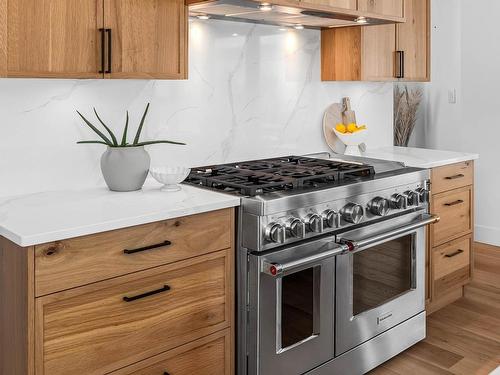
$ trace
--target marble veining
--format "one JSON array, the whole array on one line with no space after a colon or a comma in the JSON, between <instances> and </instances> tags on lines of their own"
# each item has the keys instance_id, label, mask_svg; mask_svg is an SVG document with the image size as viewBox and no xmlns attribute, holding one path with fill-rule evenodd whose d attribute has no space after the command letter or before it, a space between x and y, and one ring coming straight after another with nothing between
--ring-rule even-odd
<instances>
[{"instance_id":1,"label":"marble veining","mask_svg":"<svg viewBox=\"0 0 500 375\"><path fill-rule=\"evenodd\" d=\"M154 165L182 165L193 166L292 154L304 154L328 150L322 134L322 116L329 104L340 101L343 96L350 96L359 121L370 126L370 148L392 145L392 83L320 82L320 32L315 30L282 30L278 27L212 20L190 22L189 79L184 81L9 79L0 80L0 177L0 197L56 190L91 188L104 185L99 166L99 159L104 150L101 146L76 145L76 141L93 139L94 135L84 126L76 115L76 108L91 118L93 105L114 130L120 133L125 121L125 111L130 110L132 131L137 125L147 102L151 102L151 110L142 139L165 138L187 142L185 147L162 145L148 147Z\"/></svg>"}]
</instances>

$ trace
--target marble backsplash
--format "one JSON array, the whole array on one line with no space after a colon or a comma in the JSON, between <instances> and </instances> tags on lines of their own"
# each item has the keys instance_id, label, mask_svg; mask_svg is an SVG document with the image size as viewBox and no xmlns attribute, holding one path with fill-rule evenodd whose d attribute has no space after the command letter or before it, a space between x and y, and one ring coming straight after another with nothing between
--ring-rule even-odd
<instances>
[{"instance_id":1,"label":"marble backsplash","mask_svg":"<svg viewBox=\"0 0 500 375\"><path fill-rule=\"evenodd\" d=\"M158 145L149 147L154 165L164 164L192 166L290 154L303 154L329 150L323 139L321 124L324 110L330 103L337 102L344 96L350 96L359 121L368 125L370 132L368 147L392 145L393 87L391 83L320 82L320 32L313 30L283 30L278 27L210 20L206 21L190 21L190 51L189 80L185 81L2 79L0 85L0 197L53 190L86 188L104 184L99 170L99 159L104 147L97 145L76 145L76 141L96 139L91 131L83 125L75 113L76 108L91 118L93 105L110 126L120 133L125 121L125 111L130 110L133 133L147 102L151 102L151 108L142 140L162 138L187 142L187 146Z\"/></svg>"}]
</instances>

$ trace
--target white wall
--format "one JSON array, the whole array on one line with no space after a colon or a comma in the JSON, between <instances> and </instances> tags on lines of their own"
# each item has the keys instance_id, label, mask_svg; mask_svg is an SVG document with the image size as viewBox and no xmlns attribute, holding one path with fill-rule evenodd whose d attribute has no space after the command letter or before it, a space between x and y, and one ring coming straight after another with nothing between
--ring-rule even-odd
<instances>
[{"instance_id":1,"label":"white wall","mask_svg":"<svg viewBox=\"0 0 500 375\"><path fill-rule=\"evenodd\" d=\"M500 246L500 221L497 214L500 210L500 201L497 197L500 184L500 168L498 162L500 154L500 102L496 90L500 85L500 30L496 22L490 19L500 13L500 2L488 0L434 0L432 8L433 19L432 42L432 82L428 87L426 138L428 147L479 153L481 158L476 163L475 204L476 240ZM448 104L448 90L457 89L457 104Z\"/></svg>"},{"instance_id":2,"label":"white wall","mask_svg":"<svg viewBox=\"0 0 500 375\"><path fill-rule=\"evenodd\" d=\"M392 84L364 83L324 83L320 81L320 32L315 30L282 31L277 27L209 20L192 22L190 26L190 78L186 81L170 81L36 80L0 79L0 197L48 190L75 189L104 184L99 169L99 158L103 151L102 146L76 146L75 141L83 139L88 140L96 138L75 115L76 108L91 117L91 107L95 105L103 118L117 130L122 128L127 108L131 113L133 124L137 124L147 101L153 103L143 139L165 138L185 141L189 146L181 147L160 145L149 147L154 164L177 164L198 165L289 154L311 153L328 149L323 139L321 123L324 110L331 102L337 102L344 96L350 96L359 121L368 125L371 131L369 147L392 145Z\"/></svg>"}]
</instances>

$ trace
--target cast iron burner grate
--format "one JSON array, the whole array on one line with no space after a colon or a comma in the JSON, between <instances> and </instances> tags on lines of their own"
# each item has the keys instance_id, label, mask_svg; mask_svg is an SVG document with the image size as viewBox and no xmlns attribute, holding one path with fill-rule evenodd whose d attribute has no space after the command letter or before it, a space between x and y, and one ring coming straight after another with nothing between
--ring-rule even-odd
<instances>
[{"instance_id":1,"label":"cast iron burner grate","mask_svg":"<svg viewBox=\"0 0 500 375\"><path fill-rule=\"evenodd\" d=\"M199 185L218 190L249 196L254 196L271 192L308 188L320 187L333 184L342 181L357 181L362 178L375 175L375 171L372 166L354 163L303 157L290 156L270 159L240 162L222 165L193 168L185 183Z\"/></svg>"}]
</instances>

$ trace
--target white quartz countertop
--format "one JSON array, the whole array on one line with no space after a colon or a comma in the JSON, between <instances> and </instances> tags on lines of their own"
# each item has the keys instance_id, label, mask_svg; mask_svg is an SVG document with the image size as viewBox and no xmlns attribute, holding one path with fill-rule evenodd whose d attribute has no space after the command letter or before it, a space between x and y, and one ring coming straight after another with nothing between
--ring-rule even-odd
<instances>
[{"instance_id":1,"label":"white quartz countertop","mask_svg":"<svg viewBox=\"0 0 500 375\"><path fill-rule=\"evenodd\" d=\"M140 191L127 193L112 192L104 188L75 191L47 192L7 198L0 198L0 235L23 247L143 224L173 218L232 207L239 206L240 198L191 186L183 185L180 192L161 192L158 186L149 186Z\"/></svg>"},{"instance_id":2,"label":"white quartz countertop","mask_svg":"<svg viewBox=\"0 0 500 375\"><path fill-rule=\"evenodd\" d=\"M421 168L432 168L457 163L470 160L475 160L479 158L479 154L437 150L409 147L400 147L392 146L373 149L368 149L361 155L364 157L402 162L407 166Z\"/></svg>"}]
</instances>

